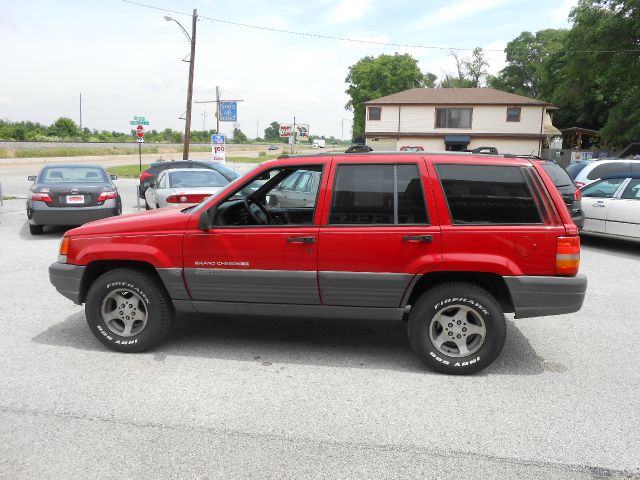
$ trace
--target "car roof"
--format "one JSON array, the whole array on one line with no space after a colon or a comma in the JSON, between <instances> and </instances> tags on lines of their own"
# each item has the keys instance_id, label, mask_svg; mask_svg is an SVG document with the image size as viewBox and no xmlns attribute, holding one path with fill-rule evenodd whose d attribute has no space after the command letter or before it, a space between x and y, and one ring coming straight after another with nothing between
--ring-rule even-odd
<instances>
[{"instance_id":1,"label":"car roof","mask_svg":"<svg viewBox=\"0 0 640 480\"><path fill-rule=\"evenodd\" d=\"M54 168L67 167L71 167L92 168L99 168L104 170L104 168L100 165L96 164L84 163L49 163L45 165L44 164L43 168L54 167Z\"/></svg>"},{"instance_id":2,"label":"car roof","mask_svg":"<svg viewBox=\"0 0 640 480\"><path fill-rule=\"evenodd\" d=\"M171 169L167 169L162 173L167 172L165 173L186 172L196 172L200 171L211 172L212 170L213 169L203 168L169 168ZM218 173L220 172L215 172Z\"/></svg>"}]
</instances>

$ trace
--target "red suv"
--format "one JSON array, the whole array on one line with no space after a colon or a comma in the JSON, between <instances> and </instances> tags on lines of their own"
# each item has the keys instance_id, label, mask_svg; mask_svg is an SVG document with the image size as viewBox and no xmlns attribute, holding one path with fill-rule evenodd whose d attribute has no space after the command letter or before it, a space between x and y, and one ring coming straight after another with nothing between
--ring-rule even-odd
<instances>
[{"instance_id":1,"label":"red suv","mask_svg":"<svg viewBox=\"0 0 640 480\"><path fill-rule=\"evenodd\" d=\"M270 314L276 316L358 318L407 320L410 346L424 363L436 371L455 374L473 373L487 366L499 355L505 340L505 312L513 312L517 318L570 313L581 309L586 289L586 278L578 273L580 249L579 233L560 194L540 163L528 159L466 154L364 153L282 157L265 163L214 196L193 207L145 212L90 223L69 231L62 240L59 260L50 267L50 280L60 293L79 304L84 303L88 325L98 339L113 350L139 353L159 343L169 331L176 311L212 314ZM281 202L294 176L296 189L305 193Z\"/></svg>"}]
</instances>

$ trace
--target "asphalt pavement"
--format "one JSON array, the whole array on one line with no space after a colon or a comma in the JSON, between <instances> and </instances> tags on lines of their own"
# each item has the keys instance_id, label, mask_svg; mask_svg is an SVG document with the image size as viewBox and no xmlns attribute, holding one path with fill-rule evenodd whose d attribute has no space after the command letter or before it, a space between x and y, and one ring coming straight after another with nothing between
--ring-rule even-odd
<instances>
[{"instance_id":1,"label":"asphalt pavement","mask_svg":"<svg viewBox=\"0 0 640 480\"><path fill-rule=\"evenodd\" d=\"M0 478L260 478L316 478L559 479L640 478L640 343L638 279L640 252L638 245L607 240L584 240L581 270L590 279L586 302L581 312L554 317L508 320L507 344L494 365L474 376L455 378L426 371L410 350L403 322L232 317L181 316L169 339L151 352L127 355L109 351L92 336L85 322L83 309L63 297L49 284L47 266L55 260L63 229L48 230L42 237L29 235L23 200L8 200L0 211ZM135 180L117 180L128 212L135 209ZM25 172L0 173L0 181L26 193Z\"/></svg>"}]
</instances>

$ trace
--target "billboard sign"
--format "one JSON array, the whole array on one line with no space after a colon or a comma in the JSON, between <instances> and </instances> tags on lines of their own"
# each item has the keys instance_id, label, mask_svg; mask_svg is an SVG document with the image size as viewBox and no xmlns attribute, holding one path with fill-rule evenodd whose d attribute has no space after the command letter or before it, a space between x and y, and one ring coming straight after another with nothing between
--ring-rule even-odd
<instances>
[{"instance_id":1,"label":"billboard sign","mask_svg":"<svg viewBox=\"0 0 640 480\"><path fill-rule=\"evenodd\" d=\"M220 163L226 163L225 154L225 136L222 134L211 134L212 152L212 161Z\"/></svg>"},{"instance_id":2,"label":"billboard sign","mask_svg":"<svg viewBox=\"0 0 640 480\"><path fill-rule=\"evenodd\" d=\"M282 137L290 137L291 135L292 130L292 126L290 125L280 125L280 132L279 136Z\"/></svg>"},{"instance_id":3,"label":"billboard sign","mask_svg":"<svg viewBox=\"0 0 640 480\"><path fill-rule=\"evenodd\" d=\"M296 135L298 139L303 139L307 140L309 137L309 125L302 124L300 125L296 125Z\"/></svg>"},{"instance_id":4,"label":"billboard sign","mask_svg":"<svg viewBox=\"0 0 640 480\"><path fill-rule=\"evenodd\" d=\"M237 122L237 101L219 101L219 120L224 121Z\"/></svg>"}]
</instances>

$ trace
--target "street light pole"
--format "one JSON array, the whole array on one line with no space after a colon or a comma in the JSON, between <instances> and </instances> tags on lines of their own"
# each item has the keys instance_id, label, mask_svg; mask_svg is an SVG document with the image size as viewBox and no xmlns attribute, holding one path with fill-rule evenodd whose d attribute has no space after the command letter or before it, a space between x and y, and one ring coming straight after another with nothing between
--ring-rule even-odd
<instances>
[{"instance_id":1,"label":"street light pole","mask_svg":"<svg viewBox=\"0 0 640 480\"><path fill-rule=\"evenodd\" d=\"M163 17L168 21L174 21L179 25L183 32L190 42L191 46L189 65L189 73L187 91L187 99L185 125L183 152L183 160L189 160L190 133L192 110L193 82L195 58L196 36L197 9L193 9L192 20L192 33L190 37L184 27L176 20L169 16Z\"/></svg>"}]
</instances>

